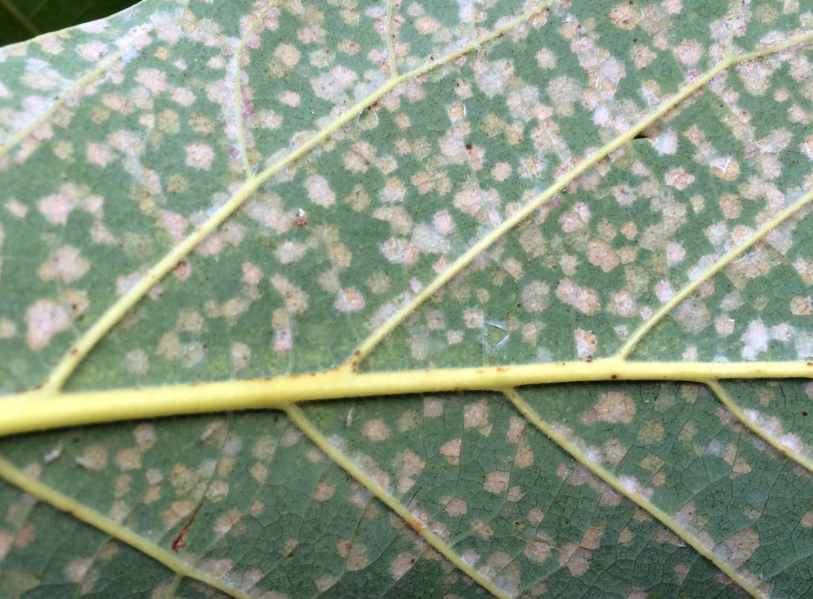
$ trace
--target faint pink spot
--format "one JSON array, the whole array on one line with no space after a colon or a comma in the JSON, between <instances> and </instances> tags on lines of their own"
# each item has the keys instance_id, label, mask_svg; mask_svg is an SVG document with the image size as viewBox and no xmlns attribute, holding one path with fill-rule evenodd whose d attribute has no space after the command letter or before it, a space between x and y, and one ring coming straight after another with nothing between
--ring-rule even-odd
<instances>
[{"instance_id":1,"label":"faint pink spot","mask_svg":"<svg viewBox=\"0 0 813 599\"><path fill-rule=\"evenodd\" d=\"M334 307L341 312L356 312L362 310L366 306L364 297L356 288L348 288L339 291Z\"/></svg>"},{"instance_id":2,"label":"faint pink spot","mask_svg":"<svg viewBox=\"0 0 813 599\"><path fill-rule=\"evenodd\" d=\"M70 326L71 320L67 310L58 301L40 299L27 308L25 317L27 325L27 333L26 337L28 345L32 350L38 351L49 345L52 337L60 332L67 330Z\"/></svg>"},{"instance_id":3,"label":"faint pink spot","mask_svg":"<svg viewBox=\"0 0 813 599\"><path fill-rule=\"evenodd\" d=\"M166 76L164 72L158 69L150 68L143 68L138 70L135 80L155 94L161 93L167 89Z\"/></svg>"},{"instance_id":4,"label":"faint pink spot","mask_svg":"<svg viewBox=\"0 0 813 599\"><path fill-rule=\"evenodd\" d=\"M177 241L181 241L184 237L188 224L188 220L183 216L177 213L168 211L162 211L161 216L164 225L172 237Z\"/></svg>"},{"instance_id":5,"label":"faint pink spot","mask_svg":"<svg viewBox=\"0 0 813 599\"><path fill-rule=\"evenodd\" d=\"M581 287L569 279L563 279L558 286L556 294L559 300L573 307L586 315L590 315L601 308L601 306L598 295L594 290Z\"/></svg>"},{"instance_id":6,"label":"faint pink spot","mask_svg":"<svg viewBox=\"0 0 813 599\"><path fill-rule=\"evenodd\" d=\"M440 450L440 454L444 456L451 465L458 465L461 452L461 446L462 440L458 438L450 441L441 446Z\"/></svg>"},{"instance_id":7,"label":"faint pink spot","mask_svg":"<svg viewBox=\"0 0 813 599\"><path fill-rule=\"evenodd\" d=\"M585 359L590 358L594 355L598 340L596 335L589 331L579 328L574 333L575 340L576 344L577 354L580 359Z\"/></svg>"},{"instance_id":8,"label":"faint pink spot","mask_svg":"<svg viewBox=\"0 0 813 599\"><path fill-rule=\"evenodd\" d=\"M587 255L589 262L595 266L600 267L603 272L607 273L611 271L619 265L620 261L613 249L607 242L601 239L593 239L588 243L587 250Z\"/></svg>"},{"instance_id":9,"label":"faint pink spot","mask_svg":"<svg viewBox=\"0 0 813 599\"><path fill-rule=\"evenodd\" d=\"M374 419L366 422L363 427L362 432L363 435L372 441L385 441L389 436L389 429L381 419Z\"/></svg>"},{"instance_id":10,"label":"faint pink spot","mask_svg":"<svg viewBox=\"0 0 813 599\"><path fill-rule=\"evenodd\" d=\"M261 280L263 275L261 270L254 265L248 262L244 262L242 265L242 271L243 275L242 280L246 283L252 285L258 284Z\"/></svg>"},{"instance_id":11,"label":"faint pink spot","mask_svg":"<svg viewBox=\"0 0 813 599\"><path fill-rule=\"evenodd\" d=\"M456 194L453 201L455 206L461 211L471 215L477 214L482 209L482 200L481 191L473 186Z\"/></svg>"},{"instance_id":12,"label":"faint pink spot","mask_svg":"<svg viewBox=\"0 0 813 599\"><path fill-rule=\"evenodd\" d=\"M485 491L494 494L499 494L503 493L508 489L509 481L509 472L505 471L494 471L488 473L485 478L484 487Z\"/></svg>"},{"instance_id":13,"label":"faint pink spot","mask_svg":"<svg viewBox=\"0 0 813 599\"><path fill-rule=\"evenodd\" d=\"M50 224L65 224L71 211L75 207L73 202L64 195L60 193L46 197L38 202L38 209Z\"/></svg>"},{"instance_id":14,"label":"faint pink spot","mask_svg":"<svg viewBox=\"0 0 813 599\"><path fill-rule=\"evenodd\" d=\"M300 51L292 45L285 43L277 47L273 55L282 62L286 67L291 68L297 65L300 59L301 55Z\"/></svg>"},{"instance_id":15,"label":"faint pink spot","mask_svg":"<svg viewBox=\"0 0 813 599\"><path fill-rule=\"evenodd\" d=\"M476 428L484 426L488 424L488 419L490 410L488 402L485 399L465 407L464 414L464 428Z\"/></svg>"},{"instance_id":16,"label":"faint pink spot","mask_svg":"<svg viewBox=\"0 0 813 599\"><path fill-rule=\"evenodd\" d=\"M344 165L346 169L352 172L366 172L375 160L375 148L367 142L357 142L347 152L344 157Z\"/></svg>"},{"instance_id":17,"label":"faint pink spot","mask_svg":"<svg viewBox=\"0 0 813 599\"><path fill-rule=\"evenodd\" d=\"M122 296L128 292L141 280L142 276L140 273L134 273L129 275L117 277L116 282L116 289L117 295Z\"/></svg>"},{"instance_id":18,"label":"faint pink spot","mask_svg":"<svg viewBox=\"0 0 813 599\"><path fill-rule=\"evenodd\" d=\"M413 566L417 560L416 556L414 554L407 552L401 552L393 561L390 566L390 570L393 580L400 580Z\"/></svg>"},{"instance_id":19,"label":"faint pink spot","mask_svg":"<svg viewBox=\"0 0 813 599\"><path fill-rule=\"evenodd\" d=\"M379 246L384 256L391 262L397 264L402 264L411 265L415 263L419 256L419 252L417 248L404 239L390 238Z\"/></svg>"},{"instance_id":20,"label":"faint pink spot","mask_svg":"<svg viewBox=\"0 0 813 599\"><path fill-rule=\"evenodd\" d=\"M484 311L480 309L468 309L464 311L463 318L466 327L470 329L481 329L484 325Z\"/></svg>"},{"instance_id":21,"label":"faint pink spot","mask_svg":"<svg viewBox=\"0 0 813 599\"><path fill-rule=\"evenodd\" d=\"M273 340L273 348L275 352L284 353L290 351L292 348L292 338L291 331L287 328L276 330Z\"/></svg>"},{"instance_id":22,"label":"faint pink spot","mask_svg":"<svg viewBox=\"0 0 813 599\"><path fill-rule=\"evenodd\" d=\"M280 93L278 97L280 102L286 105L293 107L298 107L300 104L300 97L298 93L291 91L286 90Z\"/></svg>"},{"instance_id":23,"label":"faint pink spot","mask_svg":"<svg viewBox=\"0 0 813 599\"><path fill-rule=\"evenodd\" d=\"M114 158L112 149L108 144L89 143L87 148L86 155L87 161L102 168L106 167Z\"/></svg>"},{"instance_id":24,"label":"faint pink spot","mask_svg":"<svg viewBox=\"0 0 813 599\"><path fill-rule=\"evenodd\" d=\"M176 87L171 90L170 98L175 102L185 107L189 107L195 102L196 98L195 94L189 89L178 87Z\"/></svg>"},{"instance_id":25,"label":"faint pink spot","mask_svg":"<svg viewBox=\"0 0 813 599\"><path fill-rule=\"evenodd\" d=\"M317 484L316 489L313 496L316 501L327 501L334 495L335 491L335 486L326 482L322 481Z\"/></svg>"},{"instance_id":26,"label":"faint pink spot","mask_svg":"<svg viewBox=\"0 0 813 599\"><path fill-rule=\"evenodd\" d=\"M807 159L813 160L813 134L809 134L804 140L804 141L800 146L801 151L809 158Z\"/></svg>"},{"instance_id":27,"label":"faint pink spot","mask_svg":"<svg viewBox=\"0 0 813 599\"><path fill-rule=\"evenodd\" d=\"M81 559L74 559L65 567L65 572L68 579L75 583L79 583L84 582L85 576L90 566L93 562L93 559L89 558L83 558Z\"/></svg>"},{"instance_id":28,"label":"faint pink spot","mask_svg":"<svg viewBox=\"0 0 813 599\"><path fill-rule=\"evenodd\" d=\"M185 146L186 156L186 164L191 167L208 171L214 158L214 152L210 146L200 143L193 143Z\"/></svg>"},{"instance_id":29,"label":"faint pink spot","mask_svg":"<svg viewBox=\"0 0 813 599\"><path fill-rule=\"evenodd\" d=\"M664 180L666 184L681 191L685 189L694 182L695 177L680 166L667 172L664 177Z\"/></svg>"},{"instance_id":30,"label":"faint pink spot","mask_svg":"<svg viewBox=\"0 0 813 599\"><path fill-rule=\"evenodd\" d=\"M308 178L305 182L305 186L308 192L309 199L314 203L324 207L328 207L334 204L336 199L335 193L331 189L329 184L326 178L320 175L315 175Z\"/></svg>"},{"instance_id":31,"label":"faint pink spot","mask_svg":"<svg viewBox=\"0 0 813 599\"><path fill-rule=\"evenodd\" d=\"M23 218L27 215L28 211L28 207L15 199L12 199L6 202L5 207L10 214L19 219Z\"/></svg>"},{"instance_id":32,"label":"faint pink spot","mask_svg":"<svg viewBox=\"0 0 813 599\"><path fill-rule=\"evenodd\" d=\"M42 280L48 281L59 280L63 282L72 282L77 280L86 274L89 269L89 263L82 257L78 248L68 245L60 248L55 251L48 262L42 264L38 270L38 274Z\"/></svg>"},{"instance_id":33,"label":"faint pink spot","mask_svg":"<svg viewBox=\"0 0 813 599\"><path fill-rule=\"evenodd\" d=\"M595 407L584 412L580 420L581 424L592 425L597 422L620 423L630 423L636 414L636 409L634 401L632 397L626 393L615 391L600 393L599 400Z\"/></svg>"},{"instance_id":34,"label":"faint pink spot","mask_svg":"<svg viewBox=\"0 0 813 599\"><path fill-rule=\"evenodd\" d=\"M434 228L439 232L443 234L450 234L454 229L454 223L448 211L444 210L435 213L433 223Z\"/></svg>"}]
</instances>

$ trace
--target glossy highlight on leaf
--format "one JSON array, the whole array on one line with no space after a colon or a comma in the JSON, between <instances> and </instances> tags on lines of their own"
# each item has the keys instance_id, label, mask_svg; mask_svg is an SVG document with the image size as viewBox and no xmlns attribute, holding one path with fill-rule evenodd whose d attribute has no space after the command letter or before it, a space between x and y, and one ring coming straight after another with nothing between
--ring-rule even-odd
<instances>
[{"instance_id":1,"label":"glossy highlight on leaf","mask_svg":"<svg viewBox=\"0 0 813 599\"><path fill-rule=\"evenodd\" d=\"M51 594L196 598L437 597L799 597L811 592L813 540L813 431L807 415L813 369L811 202L813 194L813 19L802 3L649 1L612 3L495 1L470 3L147 0L108 19L0 49L0 447L0 598Z\"/></svg>"}]
</instances>

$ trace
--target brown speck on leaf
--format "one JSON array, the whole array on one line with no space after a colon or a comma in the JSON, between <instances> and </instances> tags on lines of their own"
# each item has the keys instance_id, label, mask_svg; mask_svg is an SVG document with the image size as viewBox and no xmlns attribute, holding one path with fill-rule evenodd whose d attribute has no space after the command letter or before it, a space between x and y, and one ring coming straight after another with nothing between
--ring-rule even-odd
<instances>
[{"instance_id":1,"label":"brown speck on leaf","mask_svg":"<svg viewBox=\"0 0 813 599\"><path fill-rule=\"evenodd\" d=\"M171 544L171 548L173 552L177 553L179 549L186 546L186 542L182 539L188 531L195 519L202 505L202 501L195 510L188 521L173 540Z\"/></svg>"}]
</instances>

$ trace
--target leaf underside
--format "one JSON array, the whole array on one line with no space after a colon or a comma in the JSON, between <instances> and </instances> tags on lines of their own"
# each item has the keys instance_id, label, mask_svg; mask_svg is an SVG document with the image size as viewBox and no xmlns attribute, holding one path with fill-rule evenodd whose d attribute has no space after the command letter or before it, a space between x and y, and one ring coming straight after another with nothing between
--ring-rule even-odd
<instances>
[{"instance_id":1,"label":"leaf underside","mask_svg":"<svg viewBox=\"0 0 813 599\"><path fill-rule=\"evenodd\" d=\"M813 14L798 0L521 3L513 0L472 3L147 0L111 18L0 49L0 387L0 436L0 598L69 597L234 598L389 597L801 597L813 591L812 383L811 283L813 279ZM352 381L382 371L390 378L365 396L298 403L268 396L256 411L230 411L244 399L240 380L269 378L298 400L307 374ZM504 385L445 384L456 392L406 395L396 391L429 370L505 368ZM519 386L511 365L596 364L600 378ZM649 362L709 363L709 376L661 382L632 380ZM193 415L157 387L208 390L225 381L216 413ZM76 405L87 425L20 434L49 419L49 402ZM104 392L161 419L136 418L104 403ZM742 379L719 381L724 363L752 363ZM787 363L787 378L764 378L777 363Z\"/></svg>"}]
</instances>

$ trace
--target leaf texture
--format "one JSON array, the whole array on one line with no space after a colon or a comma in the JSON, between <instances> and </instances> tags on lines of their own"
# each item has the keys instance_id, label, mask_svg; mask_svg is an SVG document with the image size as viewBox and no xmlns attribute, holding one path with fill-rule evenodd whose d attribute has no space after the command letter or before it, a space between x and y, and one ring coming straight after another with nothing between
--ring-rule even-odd
<instances>
[{"instance_id":1,"label":"leaf texture","mask_svg":"<svg viewBox=\"0 0 813 599\"><path fill-rule=\"evenodd\" d=\"M813 16L802 1L521 2L510 0L470 3L147 0L113 17L0 50L0 390L0 597L130 596L155 598L476 597L802 597L811 592L813 540L811 418L813 242L809 207L813 199Z\"/></svg>"}]
</instances>

